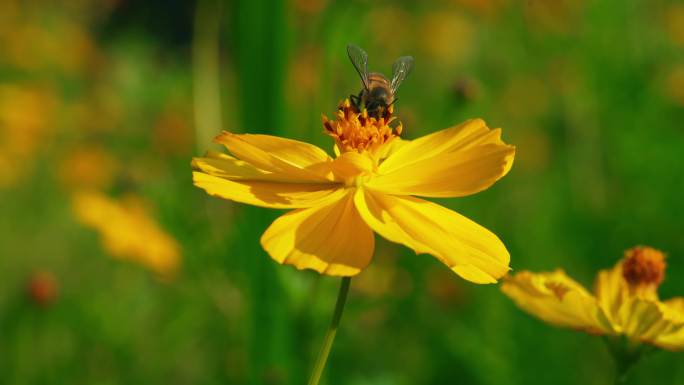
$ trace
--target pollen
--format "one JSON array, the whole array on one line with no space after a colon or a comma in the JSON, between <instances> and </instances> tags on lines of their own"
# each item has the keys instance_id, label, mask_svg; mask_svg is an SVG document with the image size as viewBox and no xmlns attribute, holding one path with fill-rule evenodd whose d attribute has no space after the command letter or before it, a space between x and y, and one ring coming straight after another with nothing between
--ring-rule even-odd
<instances>
[{"instance_id":1,"label":"pollen","mask_svg":"<svg viewBox=\"0 0 684 385\"><path fill-rule=\"evenodd\" d=\"M356 151L360 153L366 151L372 152L399 135L403 132L401 123L393 127L389 125L396 119L392 115L393 110L392 106L389 107L385 116L377 118L369 116L366 110L360 111L347 99L339 104L335 120L328 119L324 114L323 119L323 124L326 133L334 138L338 147L341 152L345 152Z\"/></svg>"},{"instance_id":2,"label":"pollen","mask_svg":"<svg viewBox=\"0 0 684 385\"><path fill-rule=\"evenodd\" d=\"M660 251L649 247L641 246L637 246L630 249L625 252L625 258L622 264L623 276L629 285L635 287L645 285L653 285L657 287L664 279L666 265L664 254Z\"/></svg>"}]
</instances>

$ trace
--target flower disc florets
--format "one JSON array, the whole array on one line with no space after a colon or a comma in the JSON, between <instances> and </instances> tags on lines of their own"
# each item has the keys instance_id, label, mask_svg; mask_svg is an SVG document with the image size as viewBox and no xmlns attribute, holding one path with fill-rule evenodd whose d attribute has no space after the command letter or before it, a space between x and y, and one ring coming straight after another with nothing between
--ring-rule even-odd
<instances>
[{"instance_id":1,"label":"flower disc florets","mask_svg":"<svg viewBox=\"0 0 684 385\"><path fill-rule=\"evenodd\" d=\"M634 287L644 285L653 285L657 287L663 281L665 272L666 265L663 253L650 247L637 246L625 252L625 258L622 265L623 276L629 285Z\"/></svg>"},{"instance_id":2,"label":"flower disc florets","mask_svg":"<svg viewBox=\"0 0 684 385\"><path fill-rule=\"evenodd\" d=\"M324 114L323 119L323 123L326 133L335 139L337 146L341 152L345 152L356 151L356 152L373 151L401 134L402 130L402 126L400 122L395 128L388 125L395 120L392 114L394 107L390 106L384 116L377 118L369 116L366 110L360 111L347 99L339 104L335 120L330 120Z\"/></svg>"}]
</instances>

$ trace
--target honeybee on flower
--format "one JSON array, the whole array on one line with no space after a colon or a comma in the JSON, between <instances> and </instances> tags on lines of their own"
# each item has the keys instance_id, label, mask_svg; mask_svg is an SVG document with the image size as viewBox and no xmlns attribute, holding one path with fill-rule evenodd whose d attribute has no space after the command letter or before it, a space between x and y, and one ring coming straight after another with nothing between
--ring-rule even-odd
<instances>
[{"instance_id":1,"label":"honeybee on flower","mask_svg":"<svg viewBox=\"0 0 684 385\"><path fill-rule=\"evenodd\" d=\"M324 132L335 140L334 158L318 147L304 142L267 135L224 132L215 138L215 142L224 145L231 154L209 152L206 156L193 159L193 183L213 196L257 206L292 210L274 221L261 238L261 245L275 261L327 275L349 277L357 274L369 264L374 251L374 232L391 241L405 245L418 253L431 254L463 278L476 283L493 283L508 272L510 256L504 245L496 235L462 215L429 201L415 197L458 197L470 195L486 189L510 171L516 148L501 141L501 129L490 129L483 120L474 119L414 140L401 139L402 126L392 127L394 105L388 98L378 109L364 93L369 90L367 83L359 98L341 102L333 119L323 117ZM412 60L404 59L399 66L408 66L397 79L403 79L412 65Z\"/></svg>"},{"instance_id":2,"label":"honeybee on flower","mask_svg":"<svg viewBox=\"0 0 684 385\"><path fill-rule=\"evenodd\" d=\"M368 72L368 55L364 50L354 44L348 44L347 49L348 55L354 67L358 73L364 86L358 95L351 95L350 99L357 111L367 110L369 115L375 118L386 117L392 112L388 110L397 100L395 94L398 88L408 75L412 69L414 60L412 56L403 56L397 59L393 65L391 80L386 78L381 72Z\"/></svg>"}]
</instances>

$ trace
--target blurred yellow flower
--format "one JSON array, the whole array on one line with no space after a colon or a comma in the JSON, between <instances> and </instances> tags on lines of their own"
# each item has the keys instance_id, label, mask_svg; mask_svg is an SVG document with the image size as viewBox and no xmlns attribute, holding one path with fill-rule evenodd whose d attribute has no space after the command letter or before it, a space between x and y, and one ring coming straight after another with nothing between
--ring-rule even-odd
<instances>
[{"instance_id":1,"label":"blurred yellow flower","mask_svg":"<svg viewBox=\"0 0 684 385\"><path fill-rule=\"evenodd\" d=\"M595 293L591 294L581 285L569 277L561 269L548 273L534 273L523 271L505 280L502 286L502 291L511 298L524 310L551 324L585 331L593 334L625 336L631 341L651 344L665 349L676 350L684 348L684 298L676 298L665 301L660 301L657 294L657 288L664 278L665 266L664 257L661 252L652 248L639 246L627 251L624 258L611 269L599 272L595 285Z\"/></svg>"},{"instance_id":2,"label":"blurred yellow flower","mask_svg":"<svg viewBox=\"0 0 684 385\"><path fill-rule=\"evenodd\" d=\"M335 121L323 118L325 131L336 140L334 160L322 149L307 143L266 135L222 133L214 141L226 146L232 154L208 153L206 157L193 159L193 179L195 184L211 195L239 202L270 208L295 209L274 221L261 238L261 244L275 261L333 276L354 276L369 264L374 251L374 231L391 241L402 244L416 251L433 255L466 280L478 283L493 283L509 271L509 253L497 236L469 219L434 203L410 196L441 197L459 197L473 194L489 187L510 170L516 148L501 141L501 129L490 130L482 120L477 119L410 141L400 139L401 126L391 127L391 109L387 116L376 119L356 111L347 100L340 105Z\"/></svg>"},{"instance_id":3,"label":"blurred yellow flower","mask_svg":"<svg viewBox=\"0 0 684 385\"><path fill-rule=\"evenodd\" d=\"M477 31L467 17L459 12L440 10L425 14L420 22L418 30L420 45L435 63L439 63L444 66L450 68L463 64L471 57L476 47L475 43Z\"/></svg>"},{"instance_id":4,"label":"blurred yellow flower","mask_svg":"<svg viewBox=\"0 0 684 385\"><path fill-rule=\"evenodd\" d=\"M452 0L452 2L458 5L467 9L475 12L480 15L485 16L495 16L499 14L503 9L505 9L509 2L509 0Z\"/></svg>"},{"instance_id":5,"label":"blurred yellow flower","mask_svg":"<svg viewBox=\"0 0 684 385\"><path fill-rule=\"evenodd\" d=\"M193 140L193 132L189 120L188 114L184 113L182 107L172 106L168 106L160 115L155 123L153 131L153 141L155 148L166 155L186 155L191 151Z\"/></svg>"},{"instance_id":6,"label":"blurred yellow flower","mask_svg":"<svg viewBox=\"0 0 684 385\"><path fill-rule=\"evenodd\" d=\"M85 225L93 228L99 232L104 248L114 257L138 263L150 269L163 278L171 278L178 269L180 262L180 247L174 239L160 228L150 216L141 201L134 197L121 201L116 201L101 193L95 192L81 192L74 195L73 202L73 208L77 219Z\"/></svg>"},{"instance_id":7,"label":"blurred yellow flower","mask_svg":"<svg viewBox=\"0 0 684 385\"><path fill-rule=\"evenodd\" d=\"M36 158L35 153L41 148L50 142L50 134L54 127L53 121L58 102L53 92L48 88L32 85L5 84L0 86L0 188L13 185L28 174Z\"/></svg>"},{"instance_id":8,"label":"blurred yellow flower","mask_svg":"<svg viewBox=\"0 0 684 385\"><path fill-rule=\"evenodd\" d=\"M72 2L63 8L71 8L72 14L68 12L51 13L43 2L26 2L3 0L0 5L0 63L31 71L48 69L61 71L67 74L77 75L96 68L100 54L89 32L89 23L96 17L90 9L98 9L97 13L104 12L105 8L99 1L96 7L86 4L73 6L77 2ZM47 18L51 22L44 22Z\"/></svg>"},{"instance_id":9,"label":"blurred yellow flower","mask_svg":"<svg viewBox=\"0 0 684 385\"><path fill-rule=\"evenodd\" d=\"M665 93L672 101L680 106L684 106L684 65L678 65L671 69L666 76L665 80L664 89Z\"/></svg>"},{"instance_id":10,"label":"blurred yellow flower","mask_svg":"<svg viewBox=\"0 0 684 385\"><path fill-rule=\"evenodd\" d=\"M673 43L680 46L684 46L684 5L680 4L671 4L664 13L665 17L664 24L668 32L668 36Z\"/></svg>"}]
</instances>

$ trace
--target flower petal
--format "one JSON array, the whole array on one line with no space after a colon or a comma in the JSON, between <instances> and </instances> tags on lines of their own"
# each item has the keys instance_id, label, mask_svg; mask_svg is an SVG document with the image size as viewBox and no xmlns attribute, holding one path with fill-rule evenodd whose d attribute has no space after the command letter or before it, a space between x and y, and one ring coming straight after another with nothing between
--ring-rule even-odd
<instances>
[{"instance_id":1,"label":"flower petal","mask_svg":"<svg viewBox=\"0 0 684 385\"><path fill-rule=\"evenodd\" d=\"M616 324L624 327L631 317L630 313L625 310L634 305L630 302L637 293L631 291L623 276L622 261L615 264L613 268L599 271L594 285L594 289L599 304L605 311L607 316ZM655 288L649 291L643 290L639 291L638 296L653 302L657 302L658 300Z\"/></svg>"},{"instance_id":2,"label":"flower petal","mask_svg":"<svg viewBox=\"0 0 684 385\"><path fill-rule=\"evenodd\" d=\"M233 180L239 180L287 181L287 176L285 175L274 173L261 170L242 160L238 159L226 154L209 151L205 157L197 158L193 158L192 163L193 169L201 171L210 175L216 176Z\"/></svg>"},{"instance_id":3,"label":"flower petal","mask_svg":"<svg viewBox=\"0 0 684 385\"><path fill-rule=\"evenodd\" d=\"M399 195L415 195L431 197L455 197L473 194L489 187L508 172L512 165L516 147L505 144L500 138L501 130L490 130L483 121L478 119L469 121L459 126L440 131L405 144L392 153L378 168L378 175L368 182L368 186L376 190Z\"/></svg>"},{"instance_id":4,"label":"flower petal","mask_svg":"<svg viewBox=\"0 0 684 385\"><path fill-rule=\"evenodd\" d=\"M670 319L676 327L668 333L664 333L656 337L655 344L666 349L673 350L680 350L684 349L684 298L673 298L662 303L666 318Z\"/></svg>"},{"instance_id":5,"label":"flower petal","mask_svg":"<svg viewBox=\"0 0 684 385\"><path fill-rule=\"evenodd\" d=\"M553 272L535 274L528 271L524 271L507 278L501 286L501 290L517 304L523 310L553 325L582 330L594 333L610 333L612 328L596 300L585 288L569 277L561 269Z\"/></svg>"},{"instance_id":6,"label":"flower petal","mask_svg":"<svg viewBox=\"0 0 684 385\"><path fill-rule=\"evenodd\" d=\"M670 319L680 322L684 322L684 297L677 297L664 301L663 300L663 304L666 308L666 316Z\"/></svg>"},{"instance_id":7,"label":"flower petal","mask_svg":"<svg viewBox=\"0 0 684 385\"><path fill-rule=\"evenodd\" d=\"M312 269L322 274L337 276L354 276L369 264L374 250L374 234L361 218L353 203L353 194L349 194L336 202L323 206L292 211L275 220L262 236L261 245L277 263L292 265L299 269Z\"/></svg>"},{"instance_id":8,"label":"flower petal","mask_svg":"<svg viewBox=\"0 0 684 385\"><path fill-rule=\"evenodd\" d=\"M623 277L622 260L609 270L603 270L599 272L595 285L595 289L599 305L605 312L607 316L615 327L616 331L627 336L632 339L655 344L667 348L674 343L673 337L668 337L680 331L684 326L684 322L673 312L677 309L668 306L658 300L655 289L651 292L646 291L632 292Z\"/></svg>"},{"instance_id":9,"label":"flower petal","mask_svg":"<svg viewBox=\"0 0 684 385\"><path fill-rule=\"evenodd\" d=\"M344 181L352 179L363 174L371 174L373 167L373 160L365 153L361 154L356 152L344 152L334 160L331 168L336 180Z\"/></svg>"},{"instance_id":10,"label":"flower petal","mask_svg":"<svg viewBox=\"0 0 684 385\"><path fill-rule=\"evenodd\" d=\"M235 134L228 132L224 132L215 138L215 142L225 145L231 153L240 159L264 171L288 175L292 178L297 178L303 181L322 181L330 179L330 169L326 166L333 160L321 149L308 143L267 135L243 134Z\"/></svg>"},{"instance_id":11,"label":"flower petal","mask_svg":"<svg viewBox=\"0 0 684 385\"><path fill-rule=\"evenodd\" d=\"M321 183L288 183L265 181L231 180L200 172L193 172L193 181L195 185L203 189L210 195L247 204L270 208L302 208L316 206L338 200L345 194L343 187L337 184Z\"/></svg>"},{"instance_id":12,"label":"flower petal","mask_svg":"<svg viewBox=\"0 0 684 385\"><path fill-rule=\"evenodd\" d=\"M509 270L509 253L498 237L483 227L457 213L436 204L413 197L400 197L387 195L364 188L356 191L355 204L364 220L380 235L391 241L403 244L419 253L427 253L436 257L465 279L477 283L494 283Z\"/></svg>"},{"instance_id":13,"label":"flower petal","mask_svg":"<svg viewBox=\"0 0 684 385\"><path fill-rule=\"evenodd\" d=\"M379 171L383 173L389 173L413 163L421 161L435 156L442 153L454 152L458 150L465 150L481 144L493 143L496 144L501 142L500 137L500 130L490 130L486 125L484 121L480 119L471 119L457 126L438 131L411 141L404 141L400 147L395 149L379 167Z\"/></svg>"},{"instance_id":14,"label":"flower petal","mask_svg":"<svg viewBox=\"0 0 684 385\"><path fill-rule=\"evenodd\" d=\"M661 306L657 301L635 297L630 297L621 307L618 316L618 321L622 333L633 339L650 343L656 343L659 336L664 336L680 330L684 326L681 322L677 323L667 319Z\"/></svg>"}]
</instances>

